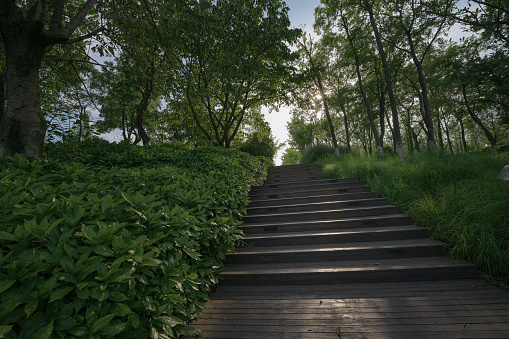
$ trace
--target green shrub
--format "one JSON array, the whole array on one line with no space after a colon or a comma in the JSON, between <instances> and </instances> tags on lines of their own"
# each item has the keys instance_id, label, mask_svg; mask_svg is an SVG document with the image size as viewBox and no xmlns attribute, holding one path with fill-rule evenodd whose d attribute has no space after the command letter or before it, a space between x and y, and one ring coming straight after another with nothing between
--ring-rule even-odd
<instances>
[{"instance_id":1,"label":"green shrub","mask_svg":"<svg viewBox=\"0 0 509 339\"><path fill-rule=\"evenodd\" d=\"M0 338L99 338L115 336L125 338L172 338L195 330L186 325L203 307L203 302L217 281L226 253L232 249L239 238L238 224L248 202L249 186L263 182L267 164L244 153L220 149L177 149L165 146L141 147L90 142L74 149L62 144L48 146L48 161L38 165L20 156L0 160L0 294Z\"/></svg>"},{"instance_id":2,"label":"green shrub","mask_svg":"<svg viewBox=\"0 0 509 339\"><path fill-rule=\"evenodd\" d=\"M313 163L319 160L323 159L332 155L335 155L335 151L334 147L320 144L314 146L310 146L304 149L300 163L304 164L307 163Z\"/></svg>"},{"instance_id":3,"label":"green shrub","mask_svg":"<svg viewBox=\"0 0 509 339\"><path fill-rule=\"evenodd\" d=\"M274 157L277 152L277 146L273 139L270 135L258 132L255 132L248 136L248 139L239 146L239 150L250 154L254 156L262 156L267 158L273 161Z\"/></svg>"},{"instance_id":4,"label":"green shrub","mask_svg":"<svg viewBox=\"0 0 509 339\"><path fill-rule=\"evenodd\" d=\"M285 150L282 161L283 165L290 165L299 164L300 160L302 156L300 151L296 149L290 148L289 148Z\"/></svg>"},{"instance_id":5,"label":"green shrub","mask_svg":"<svg viewBox=\"0 0 509 339\"><path fill-rule=\"evenodd\" d=\"M363 158L357 157L343 157L320 162L327 177L356 177L368 184L393 204L400 206L402 211L411 216L418 224L429 228L433 238L449 243L452 256L463 258L475 264L483 271L493 276L509 276L509 182L498 180L497 176L505 165L509 164L509 156L505 155L494 156L481 153L465 153L454 155L444 153L426 152L410 157L407 164L402 163L396 156Z\"/></svg>"}]
</instances>

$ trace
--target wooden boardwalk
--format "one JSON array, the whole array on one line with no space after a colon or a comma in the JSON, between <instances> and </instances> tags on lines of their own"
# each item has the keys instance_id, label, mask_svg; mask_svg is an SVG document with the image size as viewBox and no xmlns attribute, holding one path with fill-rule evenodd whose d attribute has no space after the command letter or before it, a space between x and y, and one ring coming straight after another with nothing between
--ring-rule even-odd
<instances>
[{"instance_id":1,"label":"wooden boardwalk","mask_svg":"<svg viewBox=\"0 0 509 339\"><path fill-rule=\"evenodd\" d=\"M451 260L445 256L443 243L429 239L426 229L413 225L412 221L363 184L354 179L322 180L320 169L315 165L271 167L265 185L252 189L250 206L243 228L246 242L253 246L238 249L236 254L228 256L224 273L224 280L213 294L204 311L192 325L203 331L202 338L509 338L509 294L479 279L473 265L461 260Z\"/></svg>"}]
</instances>

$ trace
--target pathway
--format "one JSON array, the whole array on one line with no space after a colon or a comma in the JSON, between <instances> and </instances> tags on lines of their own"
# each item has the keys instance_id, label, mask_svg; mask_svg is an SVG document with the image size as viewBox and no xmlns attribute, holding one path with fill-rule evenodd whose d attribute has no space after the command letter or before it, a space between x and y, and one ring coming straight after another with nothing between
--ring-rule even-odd
<instances>
[{"instance_id":1,"label":"pathway","mask_svg":"<svg viewBox=\"0 0 509 339\"><path fill-rule=\"evenodd\" d=\"M323 179L320 168L315 165L296 165L270 168L265 185L252 189L250 205L242 227L246 241L250 246L238 249L236 254L228 255L222 283L206 305L205 310L192 325L203 331L202 338L452 338L509 338L509 294L477 278L477 273L473 264L460 260L451 260L444 253L445 244L430 239L426 229L412 224L412 220L356 179Z\"/></svg>"}]
</instances>

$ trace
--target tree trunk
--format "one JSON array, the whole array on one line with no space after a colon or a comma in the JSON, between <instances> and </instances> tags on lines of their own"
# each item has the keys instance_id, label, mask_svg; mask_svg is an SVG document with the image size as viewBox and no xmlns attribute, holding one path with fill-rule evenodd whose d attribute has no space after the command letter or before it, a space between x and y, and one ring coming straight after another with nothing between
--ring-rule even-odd
<instances>
[{"instance_id":1,"label":"tree trunk","mask_svg":"<svg viewBox=\"0 0 509 339\"><path fill-rule=\"evenodd\" d=\"M343 113L344 117L344 124L345 128L346 140L347 145L348 153L351 153L351 138L349 128L349 126L347 114L343 102L341 105L341 109Z\"/></svg>"},{"instance_id":2,"label":"tree trunk","mask_svg":"<svg viewBox=\"0 0 509 339\"><path fill-rule=\"evenodd\" d=\"M360 64L356 49L354 51L355 60L356 66L356 70L358 81L359 89L362 95L363 99L366 109L366 114L367 114L371 129L373 133L378 153L379 156L383 156L383 144L373 118L371 110L371 105L368 99L363 85L362 78L360 71ZM350 42L353 48L354 48L352 40ZM370 154L371 152L371 142L370 144Z\"/></svg>"},{"instance_id":3,"label":"tree trunk","mask_svg":"<svg viewBox=\"0 0 509 339\"><path fill-rule=\"evenodd\" d=\"M421 63L417 57L414 46L414 43L409 30L405 30L407 37L410 49L410 53L417 71L420 87L421 87L422 103L424 111L424 121L426 126L427 144L428 149L431 150L436 149L436 143L434 138L434 134L431 110L429 103L428 96L428 92L425 78Z\"/></svg>"},{"instance_id":4,"label":"tree trunk","mask_svg":"<svg viewBox=\"0 0 509 339\"><path fill-rule=\"evenodd\" d=\"M0 121L2 121L2 117L4 116L5 112L6 97L5 88L5 75L1 69L0 71Z\"/></svg>"},{"instance_id":5,"label":"tree trunk","mask_svg":"<svg viewBox=\"0 0 509 339\"><path fill-rule=\"evenodd\" d=\"M497 152L497 142L496 137L493 136L475 113L473 108L470 105L467 96L466 91L466 87L464 84L462 87L462 91L463 97L465 101L465 105L469 114L474 121L483 131L491 145L492 149L492 151L496 156Z\"/></svg>"},{"instance_id":6,"label":"tree trunk","mask_svg":"<svg viewBox=\"0 0 509 339\"><path fill-rule=\"evenodd\" d=\"M19 37L14 38L4 41L6 53L6 69L5 80L7 84L7 108L0 121L0 157L5 157L16 153L23 154L28 157L37 159L42 152L46 130L46 122L41 110L39 92L39 73L45 46L24 36L29 32L21 32Z\"/></svg>"},{"instance_id":7,"label":"tree trunk","mask_svg":"<svg viewBox=\"0 0 509 339\"><path fill-rule=\"evenodd\" d=\"M382 44L381 39L375 19L371 5L367 4L365 8L368 12L370 18L370 22L376 39L378 51L381 59L385 78L386 79L387 89L390 101L391 108L393 121L393 136L398 155L403 162L407 162L408 158L405 150L401 135L398 113L396 100L394 94L391 77L388 64L386 55Z\"/></svg>"},{"instance_id":8,"label":"tree trunk","mask_svg":"<svg viewBox=\"0 0 509 339\"><path fill-rule=\"evenodd\" d=\"M450 136L450 132L449 127L445 118L443 119L444 123L445 131L447 139L447 142L451 153L454 153L454 148L453 150L452 142ZM440 122L440 119L439 120Z\"/></svg>"},{"instance_id":9,"label":"tree trunk","mask_svg":"<svg viewBox=\"0 0 509 339\"><path fill-rule=\"evenodd\" d=\"M461 135L462 142L464 150L464 152L468 152L468 148L465 135L465 130L464 126L463 119L461 116L458 120L460 125Z\"/></svg>"},{"instance_id":10,"label":"tree trunk","mask_svg":"<svg viewBox=\"0 0 509 339\"><path fill-rule=\"evenodd\" d=\"M320 93L324 107L324 108L329 126L332 140L336 155L340 156L339 149L336 137L333 123L331 118L327 101L327 98L324 92L320 77L318 74L316 77L316 83Z\"/></svg>"},{"instance_id":11,"label":"tree trunk","mask_svg":"<svg viewBox=\"0 0 509 339\"><path fill-rule=\"evenodd\" d=\"M439 146L442 152L443 150L444 152L444 146L442 129L440 117L439 116L438 121L437 128L438 132ZM429 147L429 137L428 139L428 149L433 149ZM426 125L426 120L425 123ZM435 148L436 150L436 145ZM427 134L427 131L426 132Z\"/></svg>"},{"instance_id":12,"label":"tree trunk","mask_svg":"<svg viewBox=\"0 0 509 339\"><path fill-rule=\"evenodd\" d=\"M377 128L375 125L371 110L371 105L368 99L364 88L361 74L360 69L360 63L359 56L355 47L353 38L350 33L346 19L342 16L343 22L343 26L345 30L350 46L354 54L354 57L359 88L366 108L366 114L367 114L371 129L375 139L376 146L379 156L383 156L383 142L381 138ZM370 154L371 152L371 141L370 143Z\"/></svg>"},{"instance_id":13,"label":"tree trunk","mask_svg":"<svg viewBox=\"0 0 509 339\"><path fill-rule=\"evenodd\" d=\"M153 80L150 80L146 85L144 90L142 94L142 99L137 109L136 126L138 131L138 135L142 142L144 146L150 145L150 138L147 133L143 125L143 117L148 107L153 90Z\"/></svg>"}]
</instances>

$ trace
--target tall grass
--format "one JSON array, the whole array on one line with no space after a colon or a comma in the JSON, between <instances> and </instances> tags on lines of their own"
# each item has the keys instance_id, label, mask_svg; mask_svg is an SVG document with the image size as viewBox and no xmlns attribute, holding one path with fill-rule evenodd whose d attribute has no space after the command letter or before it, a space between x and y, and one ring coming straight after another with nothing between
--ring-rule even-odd
<instances>
[{"instance_id":1,"label":"tall grass","mask_svg":"<svg viewBox=\"0 0 509 339\"><path fill-rule=\"evenodd\" d=\"M344 156L339 158L333 157L318 162L327 177L357 177L389 200L391 204L398 205L403 212L411 216L417 224L428 228L433 238L447 242L450 246L450 254L455 257L463 258L475 264L484 272L494 277L509 276L509 182L496 179L504 166L509 164L509 155L494 156L486 154L474 153L453 155L441 153L429 152L410 157L409 162L405 164L395 157L387 157L382 159L375 157L367 158Z\"/></svg>"}]
</instances>

